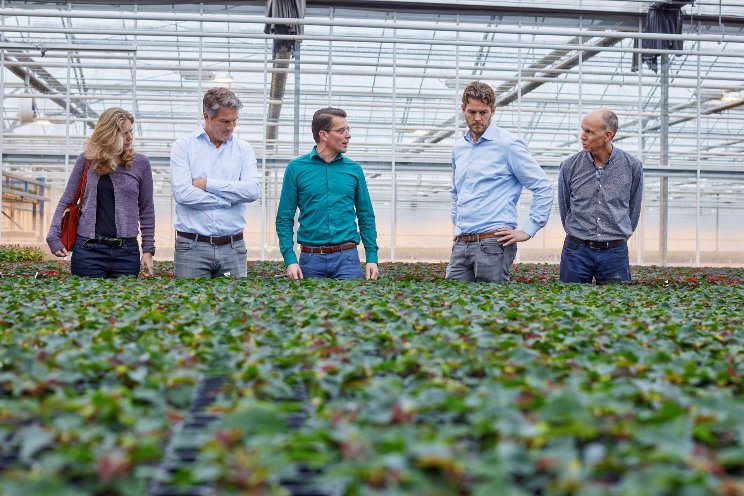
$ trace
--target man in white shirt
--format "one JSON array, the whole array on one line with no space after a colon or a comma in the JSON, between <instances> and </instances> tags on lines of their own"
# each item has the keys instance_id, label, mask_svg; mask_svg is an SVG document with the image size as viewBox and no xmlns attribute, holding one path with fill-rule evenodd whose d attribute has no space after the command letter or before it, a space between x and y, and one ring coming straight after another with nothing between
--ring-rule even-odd
<instances>
[{"instance_id":1,"label":"man in white shirt","mask_svg":"<svg viewBox=\"0 0 744 496\"><path fill-rule=\"evenodd\" d=\"M176 235L174 260L175 276L188 278L208 276L213 277L228 275L234 277L245 277L247 256L243 233L245 225L245 203L255 201L259 194L259 178L255 154L250 144L232 137L242 103L231 90L219 87L210 89L203 97L203 127L175 141L171 151L171 179L177 217L175 225Z\"/></svg>"}]
</instances>

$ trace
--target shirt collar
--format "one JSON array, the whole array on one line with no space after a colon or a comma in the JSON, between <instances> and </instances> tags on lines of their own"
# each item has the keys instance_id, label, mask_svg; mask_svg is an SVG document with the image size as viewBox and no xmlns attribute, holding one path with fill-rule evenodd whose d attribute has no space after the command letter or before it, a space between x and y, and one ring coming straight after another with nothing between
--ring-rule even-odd
<instances>
[{"instance_id":1,"label":"shirt collar","mask_svg":"<svg viewBox=\"0 0 744 496\"><path fill-rule=\"evenodd\" d=\"M317 147L314 146L310 154L311 158L319 161L324 164L330 164L321 157L317 151ZM334 163L336 162L343 161L342 162L347 160L343 154L339 153L330 163Z\"/></svg>"},{"instance_id":2,"label":"shirt collar","mask_svg":"<svg viewBox=\"0 0 744 496\"><path fill-rule=\"evenodd\" d=\"M489 141L493 141L498 128L492 119L487 128L481 136L479 140L482 139ZM473 143L470 128L465 131L464 137L467 141Z\"/></svg>"},{"instance_id":3,"label":"shirt collar","mask_svg":"<svg viewBox=\"0 0 744 496\"><path fill-rule=\"evenodd\" d=\"M206 131L202 125L198 129L193 132L192 136L196 138L202 138L208 142L211 143L211 141ZM233 133L228 139L227 141L223 142L223 144L226 143L233 141L234 135Z\"/></svg>"},{"instance_id":4,"label":"shirt collar","mask_svg":"<svg viewBox=\"0 0 744 496\"><path fill-rule=\"evenodd\" d=\"M607 166L608 165L613 161L616 156L617 147L613 144L612 147L611 153L607 160L603 165L603 167ZM593 165L591 166L597 167L591 154L591 152L584 152L586 159Z\"/></svg>"}]
</instances>

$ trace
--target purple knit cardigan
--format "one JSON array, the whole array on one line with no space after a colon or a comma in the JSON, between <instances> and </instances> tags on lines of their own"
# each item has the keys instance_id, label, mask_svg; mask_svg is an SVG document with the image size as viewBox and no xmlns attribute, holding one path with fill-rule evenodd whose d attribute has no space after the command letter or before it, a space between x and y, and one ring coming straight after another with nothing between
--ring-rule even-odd
<instances>
[{"instance_id":1,"label":"purple knit cardigan","mask_svg":"<svg viewBox=\"0 0 744 496\"><path fill-rule=\"evenodd\" d=\"M117 237L137 237L141 229L142 252L153 252L155 248L154 241L155 216L154 209L152 172L149 158L136 152L131 169L120 167L110 174L114 188L115 200L115 218ZM63 194L55 211L46 240L52 253L59 251L63 246L60 236L62 218L65 207L72 201L80 181L85 164L85 157L82 153L77 160ZM89 166L87 181L77 232L80 236L91 238L95 237L97 202L97 189L100 175Z\"/></svg>"}]
</instances>

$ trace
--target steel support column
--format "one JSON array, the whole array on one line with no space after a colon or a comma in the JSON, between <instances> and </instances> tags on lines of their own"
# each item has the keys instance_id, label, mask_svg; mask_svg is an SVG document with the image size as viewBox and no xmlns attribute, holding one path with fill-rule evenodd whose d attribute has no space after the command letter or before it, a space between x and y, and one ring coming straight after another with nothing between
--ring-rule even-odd
<instances>
[{"instance_id":1,"label":"steel support column","mask_svg":"<svg viewBox=\"0 0 744 496\"><path fill-rule=\"evenodd\" d=\"M660 57L660 72L661 86L660 109L660 132L659 139L660 149L659 162L660 168L668 167L669 163L669 138L668 134L669 124L669 56L663 53ZM669 179L667 175L663 175L660 179L659 200L659 238L660 266L666 266L668 262L668 217L669 207L668 203L669 197L668 187L669 183Z\"/></svg>"}]
</instances>

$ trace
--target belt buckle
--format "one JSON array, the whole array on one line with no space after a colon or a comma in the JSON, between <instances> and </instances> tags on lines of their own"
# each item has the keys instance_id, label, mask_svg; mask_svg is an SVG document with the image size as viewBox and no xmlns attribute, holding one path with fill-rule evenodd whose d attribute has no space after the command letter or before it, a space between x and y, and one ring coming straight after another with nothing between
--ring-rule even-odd
<instances>
[{"instance_id":1,"label":"belt buckle","mask_svg":"<svg viewBox=\"0 0 744 496\"><path fill-rule=\"evenodd\" d=\"M332 248L332 247L321 246L319 249L320 254L326 254L333 253Z\"/></svg>"},{"instance_id":2,"label":"belt buckle","mask_svg":"<svg viewBox=\"0 0 744 496\"><path fill-rule=\"evenodd\" d=\"M596 241L590 241L589 247L593 249L596 249L605 250L609 248L609 241L604 242Z\"/></svg>"}]
</instances>

